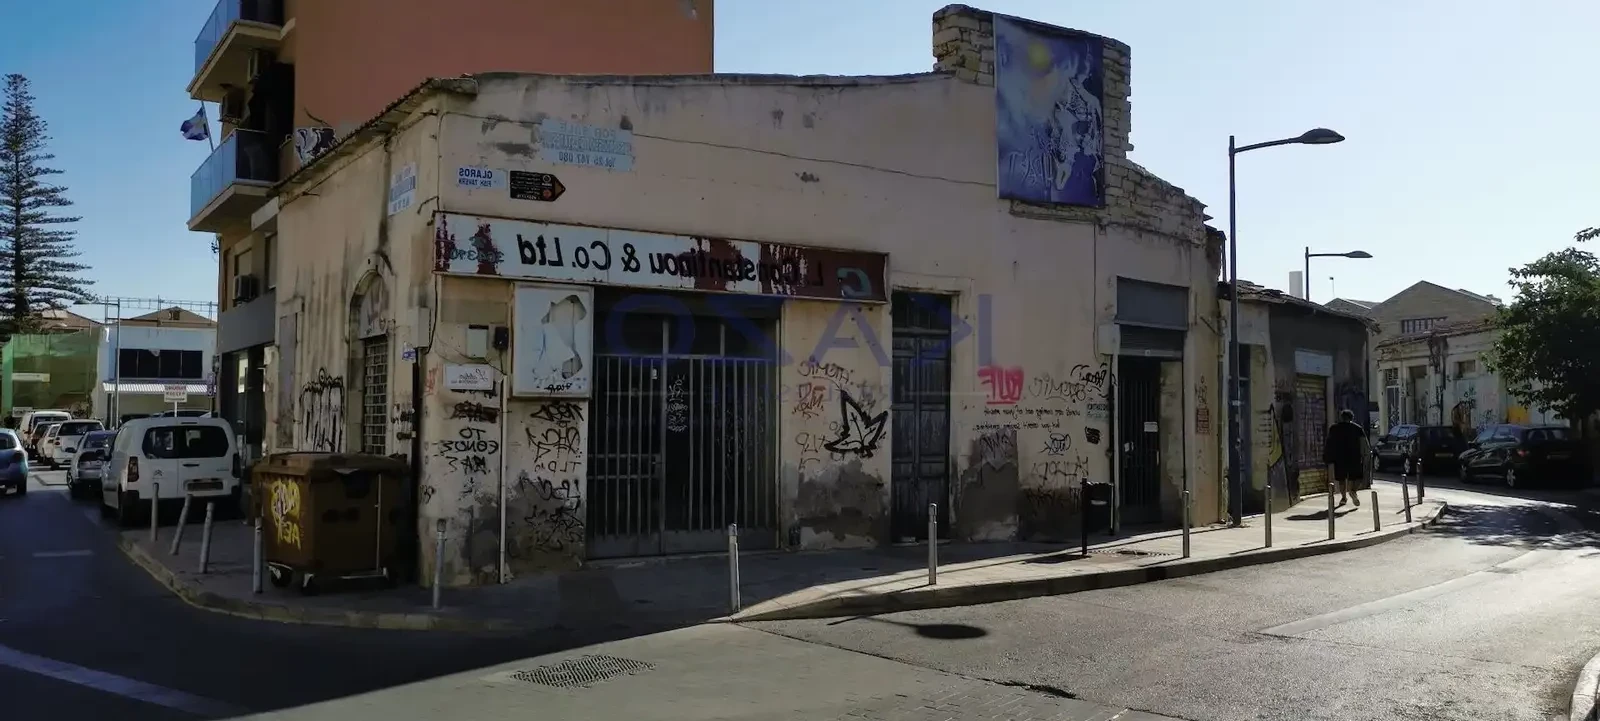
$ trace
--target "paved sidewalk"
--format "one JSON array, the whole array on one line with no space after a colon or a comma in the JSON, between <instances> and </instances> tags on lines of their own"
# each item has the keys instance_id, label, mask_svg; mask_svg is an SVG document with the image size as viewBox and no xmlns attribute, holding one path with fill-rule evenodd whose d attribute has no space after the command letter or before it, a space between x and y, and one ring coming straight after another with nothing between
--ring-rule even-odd
<instances>
[{"instance_id":1,"label":"paved sidewalk","mask_svg":"<svg viewBox=\"0 0 1600 721\"><path fill-rule=\"evenodd\" d=\"M617 630L621 636L721 619L742 621L860 614L979 603L1137 583L1361 547L1407 534L1437 517L1444 505L1432 499L1412 509L1416 523L1405 523L1398 485L1379 481L1382 532L1373 532L1371 506L1341 508L1336 514L1337 540L1328 542L1324 495L1313 496L1274 517L1274 548L1263 549L1262 517L1250 517L1243 528L1203 527L1191 533L1191 558L1182 559L1180 531L1095 538L1087 559L1073 546L1021 543L941 544L938 586L926 585L926 546L806 553L746 553L741 559L741 612L728 619L728 565L725 555L594 564L581 571L522 578L508 585L445 590L442 610L431 609L431 591L415 587L345 591L309 596L267 584L262 595L251 590L252 528L234 519L215 524L208 574L197 573L200 525L190 524L178 556L167 555L174 527L163 526L155 548L147 546L148 529L122 530L120 544L132 559L184 600L199 607L245 617L290 622L393 629L478 631Z\"/></svg>"},{"instance_id":2,"label":"paved sidewalk","mask_svg":"<svg viewBox=\"0 0 1600 721\"><path fill-rule=\"evenodd\" d=\"M1069 690L1035 688L957 675L736 626L707 625L589 647L249 718L353 721L438 718L571 720L628 719L632 721L772 720L895 721L1160 721L1168 717L1071 698Z\"/></svg>"}]
</instances>

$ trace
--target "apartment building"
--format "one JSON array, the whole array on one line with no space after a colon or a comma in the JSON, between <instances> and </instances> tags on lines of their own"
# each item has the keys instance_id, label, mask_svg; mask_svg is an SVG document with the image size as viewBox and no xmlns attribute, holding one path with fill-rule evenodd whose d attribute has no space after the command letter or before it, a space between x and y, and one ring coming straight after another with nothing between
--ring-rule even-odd
<instances>
[{"instance_id":1,"label":"apartment building","mask_svg":"<svg viewBox=\"0 0 1600 721\"><path fill-rule=\"evenodd\" d=\"M277 333L276 212L273 187L426 78L495 71L625 75L711 72L713 53L713 0L608 0L604 3L577 3L566 0L482 0L452 4L420 0L219 0L194 41L194 70L187 89L193 99L215 104L222 128L214 151L192 175L189 230L216 234L220 245L218 350L222 355L223 413L257 453L265 448L264 413ZM320 231L335 244L345 229L333 225Z\"/></svg>"}]
</instances>

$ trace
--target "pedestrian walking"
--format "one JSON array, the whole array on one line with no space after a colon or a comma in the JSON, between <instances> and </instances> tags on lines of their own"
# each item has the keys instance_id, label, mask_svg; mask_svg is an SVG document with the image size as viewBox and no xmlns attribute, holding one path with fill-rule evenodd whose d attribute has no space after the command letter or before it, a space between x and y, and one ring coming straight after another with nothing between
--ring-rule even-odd
<instances>
[{"instance_id":1,"label":"pedestrian walking","mask_svg":"<svg viewBox=\"0 0 1600 721\"><path fill-rule=\"evenodd\" d=\"M1332 475L1330 479L1329 494L1333 493L1333 482L1338 484L1340 495L1338 505L1343 506L1348 501L1353 501L1356 506L1361 506L1358 487L1364 475L1365 430L1355 422L1353 412L1347 409L1340 412L1340 420L1328 428L1323 451L1323 464L1332 466Z\"/></svg>"}]
</instances>

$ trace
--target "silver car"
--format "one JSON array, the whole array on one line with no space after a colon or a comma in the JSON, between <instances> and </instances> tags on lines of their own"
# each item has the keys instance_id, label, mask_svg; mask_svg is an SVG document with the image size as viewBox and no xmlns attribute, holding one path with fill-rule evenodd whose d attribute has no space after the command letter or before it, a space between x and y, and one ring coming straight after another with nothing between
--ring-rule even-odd
<instances>
[{"instance_id":1,"label":"silver car","mask_svg":"<svg viewBox=\"0 0 1600 721\"><path fill-rule=\"evenodd\" d=\"M99 496L105 465L109 460L112 442L117 435L115 431L96 430L86 433L78 443L78 452L72 457L67 470L67 479L70 496L74 499L95 498Z\"/></svg>"}]
</instances>

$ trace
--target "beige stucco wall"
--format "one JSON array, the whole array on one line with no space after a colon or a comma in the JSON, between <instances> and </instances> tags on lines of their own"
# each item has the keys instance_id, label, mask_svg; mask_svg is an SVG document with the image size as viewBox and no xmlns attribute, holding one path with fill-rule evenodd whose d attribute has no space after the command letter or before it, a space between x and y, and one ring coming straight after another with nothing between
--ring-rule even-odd
<instances>
[{"instance_id":1,"label":"beige stucco wall","mask_svg":"<svg viewBox=\"0 0 1600 721\"><path fill-rule=\"evenodd\" d=\"M1404 423L1449 424L1468 431L1495 423L1566 423L1558 414L1527 407L1510 394L1503 379L1489 368L1488 358L1498 334L1496 330L1474 332L1444 336L1445 356L1442 368L1431 362L1427 337L1392 343L1377 350L1376 361L1380 382L1386 370L1398 369L1402 387L1400 420ZM1420 366L1427 368L1422 397L1426 407L1425 418L1411 418L1407 369ZM1384 393L1378 395L1382 420L1389 418L1389 395ZM1472 361L1476 370L1462 377L1458 372L1462 361ZM1441 374L1443 378L1442 413L1439 393ZM1388 432L1386 421L1382 432Z\"/></svg>"},{"instance_id":2,"label":"beige stucco wall","mask_svg":"<svg viewBox=\"0 0 1600 721\"><path fill-rule=\"evenodd\" d=\"M501 517L505 517L507 568L514 574L579 565L585 558L587 418L592 401L506 401L500 392L462 394L444 387L438 376L446 363L482 363L507 371L506 353L472 360L462 350L468 325L514 326L511 281L430 274L432 233L421 224L435 212L887 253L892 288L954 294L959 325L951 355L951 536L966 540L1057 537L1075 528L1081 483L1112 477L1112 433L1105 405L1112 359L1097 348L1097 328L1115 321L1117 277L1189 287L1190 326L1183 360L1169 371L1164 508L1175 523L1177 492L1188 479L1197 525L1216 521L1223 501L1216 474L1223 408L1211 403L1205 424L1196 410L1218 392L1219 329L1214 292L1218 258L1208 251L1198 204L1115 154L1108 211L1025 208L996 198L993 89L939 74L890 78L711 78L617 79L495 75L477 77L477 95L437 97L438 117L421 114L393 143L392 166L419 159L419 190L414 212L388 226L390 271L377 255L385 173L379 143L354 157L279 223L284 236L296 235L279 288L281 313L301 312L295 390L315 379L318 370L348 368L348 308L355 283L372 267L394 288L396 353L416 335L406 310L426 305L432 341L420 360L426 376L420 432L425 440L421 533L444 519L449 539L444 563L447 583L491 582L497 576ZM838 400L846 393L870 416L888 410L893 383L888 360L893 337L888 304L788 299L778 320L778 340L789 360L779 372L777 471L781 547L816 549L889 543L891 439L913 429L890 420L881 445L863 452L833 453L815 441L838 433ZM635 162L631 172L555 164L539 159L539 121L547 118L632 131ZM452 180L461 166L557 173L567 191L555 203L511 199L504 188L466 189ZM823 412L801 401L806 386L827 385ZM278 435L299 446L313 439L297 428ZM432 574L431 543L424 543L424 578ZM548 469L553 445L568 460Z\"/></svg>"}]
</instances>

